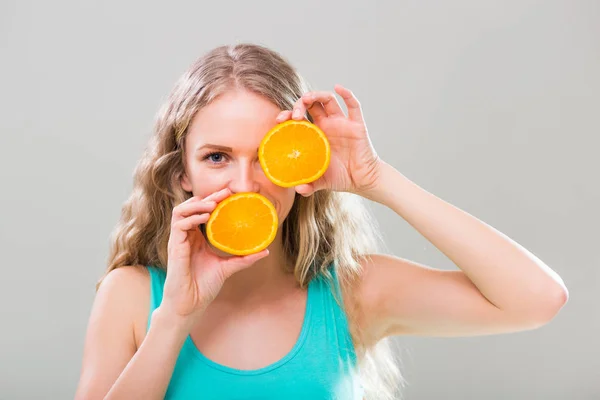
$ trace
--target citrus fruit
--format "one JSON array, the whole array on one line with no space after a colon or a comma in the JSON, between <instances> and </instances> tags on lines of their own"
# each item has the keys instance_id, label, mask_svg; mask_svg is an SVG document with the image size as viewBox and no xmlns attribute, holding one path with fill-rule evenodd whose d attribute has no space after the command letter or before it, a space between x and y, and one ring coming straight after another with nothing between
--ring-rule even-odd
<instances>
[{"instance_id":1,"label":"citrus fruit","mask_svg":"<svg viewBox=\"0 0 600 400\"><path fill-rule=\"evenodd\" d=\"M258 156L262 168L268 179L275 184L282 187L290 187L315 181L324 174L330 164L330 146L327 138L323 131L314 124L308 121L288 120L273 127L265 136L260 143Z\"/></svg>"},{"instance_id":2,"label":"citrus fruit","mask_svg":"<svg viewBox=\"0 0 600 400\"><path fill-rule=\"evenodd\" d=\"M206 225L206 232L209 242L218 249L233 255L246 255L259 252L266 248L275 238L278 226L278 217L274 206L268 199L258 193L238 193L230 196L218 204L212 213Z\"/></svg>"}]
</instances>

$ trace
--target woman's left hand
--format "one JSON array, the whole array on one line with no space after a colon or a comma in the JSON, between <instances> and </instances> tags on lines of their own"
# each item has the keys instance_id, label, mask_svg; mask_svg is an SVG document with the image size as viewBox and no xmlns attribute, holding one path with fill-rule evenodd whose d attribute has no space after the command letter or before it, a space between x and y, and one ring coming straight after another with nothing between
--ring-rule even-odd
<instances>
[{"instance_id":1,"label":"woman's left hand","mask_svg":"<svg viewBox=\"0 0 600 400\"><path fill-rule=\"evenodd\" d=\"M329 167L323 176L314 182L297 186L296 191L304 196L308 196L318 190L325 189L363 194L375 185L379 172L380 160L371 143L363 117L360 104L352 92L340 85L335 85L334 90L343 98L348 110L348 117L344 113L333 92L314 91L305 93L295 104L293 110L282 111L277 118L278 124L290 119L303 120L307 111L313 119L314 123L325 133L330 143L331 151L331 158Z\"/></svg>"}]
</instances>

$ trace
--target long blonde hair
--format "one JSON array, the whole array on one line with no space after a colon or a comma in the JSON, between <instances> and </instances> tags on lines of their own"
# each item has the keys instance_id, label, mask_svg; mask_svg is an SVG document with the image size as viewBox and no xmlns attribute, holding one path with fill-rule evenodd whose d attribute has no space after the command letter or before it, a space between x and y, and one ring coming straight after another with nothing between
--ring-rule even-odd
<instances>
[{"instance_id":1,"label":"long blonde hair","mask_svg":"<svg viewBox=\"0 0 600 400\"><path fill-rule=\"evenodd\" d=\"M184 171L185 149L184 145L188 125L197 111L225 92L235 88L243 88L263 96L283 110L291 109L296 100L310 88L289 63L276 52L255 43L218 47L202 56L181 76L158 115L154 133L134 172L134 186L130 197L123 206L120 221L112 233L108 265L105 276L112 270L127 265L153 265L167 269L167 251L172 209L193 195L181 188L180 179ZM352 299L352 286L361 276L361 262L366 255L377 251L380 240L375 223L357 195L322 190L309 197L297 195L292 208L282 227L282 235L285 252L294 265L292 273L303 287L320 272L331 280L328 266L332 265L344 292L350 296L345 305L359 362L359 372L368 399L393 399L401 384L401 378L389 339L380 340L375 346L366 346L362 329L357 322L360 311Z\"/></svg>"}]
</instances>

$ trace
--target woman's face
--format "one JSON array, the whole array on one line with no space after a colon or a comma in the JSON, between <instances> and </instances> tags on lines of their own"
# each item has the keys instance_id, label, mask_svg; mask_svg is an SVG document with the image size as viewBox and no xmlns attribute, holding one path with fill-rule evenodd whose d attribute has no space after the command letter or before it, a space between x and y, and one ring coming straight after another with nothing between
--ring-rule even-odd
<instances>
[{"instance_id":1,"label":"woman's face","mask_svg":"<svg viewBox=\"0 0 600 400\"><path fill-rule=\"evenodd\" d=\"M182 188L196 196L203 198L222 189L229 188L233 193L254 192L263 195L274 204L281 224L287 216L293 204L295 196L295 188L283 188L274 184L265 176L258 159L258 147L263 137L276 123L275 119L281 110L267 99L251 92L239 89L227 92L199 111L194 117L188 129L186 140L186 172L181 181Z\"/></svg>"}]
</instances>

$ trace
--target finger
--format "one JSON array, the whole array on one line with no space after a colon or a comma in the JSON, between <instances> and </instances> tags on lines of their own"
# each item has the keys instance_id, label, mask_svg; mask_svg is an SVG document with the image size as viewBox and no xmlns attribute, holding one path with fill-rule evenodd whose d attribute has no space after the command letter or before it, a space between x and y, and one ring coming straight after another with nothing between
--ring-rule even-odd
<instances>
[{"instance_id":1,"label":"finger","mask_svg":"<svg viewBox=\"0 0 600 400\"><path fill-rule=\"evenodd\" d=\"M302 97L303 102L308 104L312 104L316 102L320 102L329 117L336 117L345 116L341 107L335 96L332 92L322 91L315 91L304 94Z\"/></svg>"},{"instance_id":2,"label":"finger","mask_svg":"<svg viewBox=\"0 0 600 400\"><path fill-rule=\"evenodd\" d=\"M195 214L183 219L176 224L175 228L185 231L195 230L198 229L198 225L206 223L210 217L210 213L205 213L201 214Z\"/></svg>"},{"instance_id":3,"label":"finger","mask_svg":"<svg viewBox=\"0 0 600 400\"><path fill-rule=\"evenodd\" d=\"M280 112L278 116L276 117L276 121L279 123L283 122L290 119L292 115L292 111L290 110L285 110L281 112Z\"/></svg>"},{"instance_id":4,"label":"finger","mask_svg":"<svg viewBox=\"0 0 600 400\"><path fill-rule=\"evenodd\" d=\"M212 203L218 203L232 194L229 188L225 188L208 196L203 199L198 196L193 196L185 201L174 207L171 222L174 223L194 213L203 212L212 212L217 205Z\"/></svg>"},{"instance_id":5,"label":"finger","mask_svg":"<svg viewBox=\"0 0 600 400\"><path fill-rule=\"evenodd\" d=\"M257 261L269 255L269 249L262 250L263 251L245 256L239 256L233 257L224 262L223 267L223 272L227 278L239 271L252 265Z\"/></svg>"},{"instance_id":6,"label":"finger","mask_svg":"<svg viewBox=\"0 0 600 400\"><path fill-rule=\"evenodd\" d=\"M202 213L211 213L216 207L217 203L223 200L232 194L231 190L229 188L225 188L202 199L197 196L194 196L175 207L172 214L171 223L172 227L181 221L194 215L199 215ZM186 238L175 235L178 244ZM195 225L197 226L201 224L206 223L208 219Z\"/></svg>"},{"instance_id":7,"label":"finger","mask_svg":"<svg viewBox=\"0 0 600 400\"><path fill-rule=\"evenodd\" d=\"M195 214L179 221L173 224L169 238L169 242L174 245L178 245L184 243L187 239L188 230L189 231L195 230L199 229L198 226L207 222L210 216L207 212L203 214Z\"/></svg>"},{"instance_id":8,"label":"finger","mask_svg":"<svg viewBox=\"0 0 600 400\"><path fill-rule=\"evenodd\" d=\"M352 120L358 122L363 122L363 115L362 111L361 106L358 100L354 95L352 91L338 84L334 88L337 93L341 96L345 103L348 111L348 117Z\"/></svg>"},{"instance_id":9,"label":"finger","mask_svg":"<svg viewBox=\"0 0 600 400\"><path fill-rule=\"evenodd\" d=\"M304 103L302 97L300 97L296 102L293 107L292 113L292 117L291 118L295 120L301 120L305 118L307 107Z\"/></svg>"},{"instance_id":10,"label":"finger","mask_svg":"<svg viewBox=\"0 0 600 400\"><path fill-rule=\"evenodd\" d=\"M219 202L223 200L232 194L231 190L228 188L224 188L219 191L212 194L204 198L204 200L214 201Z\"/></svg>"},{"instance_id":11,"label":"finger","mask_svg":"<svg viewBox=\"0 0 600 400\"><path fill-rule=\"evenodd\" d=\"M315 123L318 123L323 119L327 117L327 114L323 106L320 102L312 102L311 104L307 104L307 110L313 119Z\"/></svg>"},{"instance_id":12,"label":"finger","mask_svg":"<svg viewBox=\"0 0 600 400\"><path fill-rule=\"evenodd\" d=\"M232 194L229 188L225 188L217 192L215 192L208 196L203 198L199 196L193 196L189 198L175 207L174 209L185 204L204 201L221 201L228 196Z\"/></svg>"},{"instance_id":13,"label":"finger","mask_svg":"<svg viewBox=\"0 0 600 400\"><path fill-rule=\"evenodd\" d=\"M209 213L213 211L216 207L217 203L216 201L211 201L201 200L203 201L188 203L183 203L176 207L174 214L174 218L173 222L177 222L181 219L188 217L194 214L205 213Z\"/></svg>"}]
</instances>

